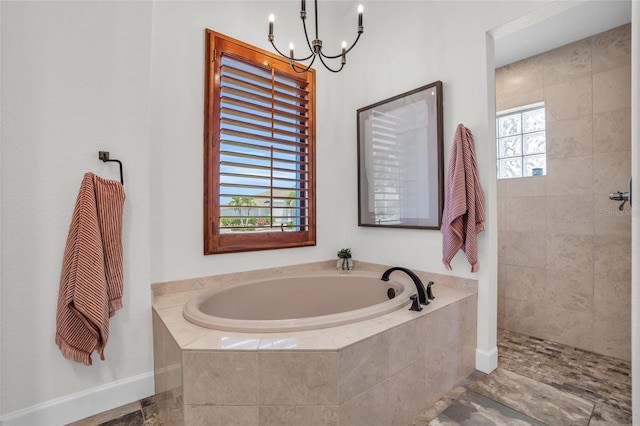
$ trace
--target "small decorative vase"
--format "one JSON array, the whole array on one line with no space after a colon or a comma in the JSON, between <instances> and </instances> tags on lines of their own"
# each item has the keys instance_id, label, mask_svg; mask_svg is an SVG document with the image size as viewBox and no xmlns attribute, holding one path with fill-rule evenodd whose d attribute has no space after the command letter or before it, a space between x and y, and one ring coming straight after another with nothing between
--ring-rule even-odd
<instances>
[{"instance_id":1,"label":"small decorative vase","mask_svg":"<svg viewBox=\"0 0 640 426\"><path fill-rule=\"evenodd\" d=\"M337 269L343 271L348 271L353 270L354 265L353 262L352 258L339 258L337 262Z\"/></svg>"}]
</instances>

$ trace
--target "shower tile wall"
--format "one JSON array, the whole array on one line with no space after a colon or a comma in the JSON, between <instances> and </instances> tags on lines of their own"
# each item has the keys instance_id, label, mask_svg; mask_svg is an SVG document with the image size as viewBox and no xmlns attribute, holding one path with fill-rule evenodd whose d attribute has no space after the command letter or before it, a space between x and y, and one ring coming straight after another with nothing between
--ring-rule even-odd
<instances>
[{"instance_id":1,"label":"shower tile wall","mask_svg":"<svg viewBox=\"0 0 640 426\"><path fill-rule=\"evenodd\" d=\"M544 101L546 108L547 138L547 176L498 180L499 235L498 322L500 327L623 359L630 360L631 288L631 210L627 203L623 211L617 210L620 203L608 200L609 192L628 190L628 180L631 173L631 63L630 58L631 28L628 24L496 70L497 111Z\"/></svg>"}]
</instances>

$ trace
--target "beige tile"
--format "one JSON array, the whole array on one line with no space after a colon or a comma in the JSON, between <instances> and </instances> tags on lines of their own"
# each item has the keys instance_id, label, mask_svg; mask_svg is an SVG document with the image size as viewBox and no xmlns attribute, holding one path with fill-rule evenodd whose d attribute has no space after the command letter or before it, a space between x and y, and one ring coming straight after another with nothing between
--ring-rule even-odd
<instances>
[{"instance_id":1,"label":"beige tile","mask_svg":"<svg viewBox=\"0 0 640 426\"><path fill-rule=\"evenodd\" d=\"M152 310L153 349L154 371L155 393L158 394L168 390L165 374L167 364L165 354L164 342L166 337L168 337L168 331L155 311L156 310Z\"/></svg>"},{"instance_id":2,"label":"beige tile","mask_svg":"<svg viewBox=\"0 0 640 426\"><path fill-rule=\"evenodd\" d=\"M594 180L594 193L607 193L618 191L628 191L629 184L629 180L631 173L631 156L629 151L616 152L596 154L593 156Z\"/></svg>"},{"instance_id":3,"label":"beige tile","mask_svg":"<svg viewBox=\"0 0 640 426\"><path fill-rule=\"evenodd\" d=\"M590 76L591 72L592 46L592 41L590 37L555 49L540 55L540 60L544 65L544 86L547 87L573 81Z\"/></svg>"},{"instance_id":4,"label":"beige tile","mask_svg":"<svg viewBox=\"0 0 640 426\"><path fill-rule=\"evenodd\" d=\"M573 80L568 82L545 87L544 92L546 121L549 122L581 117L592 114L592 80L589 76L578 80Z\"/></svg>"},{"instance_id":5,"label":"beige tile","mask_svg":"<svg viewBox=\"0 0 640 426\"><path fill-rule=\"evenodd\" d=\"M593 142L592 131L592 115L581 117L549 122L546 129L547 151L547 158L551 159L571 157L591 155Z\"/></svg>"},{"instance_id":6,"label":"beige tile","mask_svg":"<svg viewBox=\"0 0 640 426\"><path fill-rule=\"evenodd\" d=\"M515 179L511 179L505 180L505 188L507 198L522 197L532 197L543 196L545 195L546 181L546 177L543 176L539 177L530 177Z\"/></svg>"},{"instance_id":7,"label":"beige tile","mask_svg":"<svg viewBox=\"0 0 640 426\"><path fill-rule=\"evenodd\" d=\"M165 425L178 426L184 426L184 408L181 397L174 397L173 395L169 395L165 398L156 400L157 409Z\"/></svg>"},{"instance_id":8,"label":"beige tile","mask_svg":"<svg viewBox=\"0 0 640 426\"><path fill-rule=\"evenodd\" d=\"M473 295L462 300L458 303L460 312L458 317L460 318L459 323L458 329L460 334L463 334L473 330L477 330L477 295Z\"/></svg>"},{"instance_id":9,"label":"beige tile","mask_svg":"<svg viewBox=\"0 0 640 426\"><path fill-rule=\"evenodd\" d=\"M264 406L259 408L259 426L265 426L338 426L338 406Z\"/></svg>"},{"instance_id":10,"label":"beige tile","mask_svg":"<svg viewBox=\"0 0 640 426\"><path fill-rule=\"evenodd\" d=\"M594 288L595 314L598 316L620 319L628 319L631 315L631 283L630 279L618 279L602 274L595 274L594 279Z\"/></svg>"},{"instance_id":11,"label":"beige tile","mask_svg":"<svg viewBox=\"0 0 640 426\"><path fill-rule=\"evenodd\" d=\"M549 159L547 163L546 190L546 196L555 195L570 196L593 193L593 181L592 177L593 171L593 163L592 156L582 156L580 157Z\"/></svg>"},{"instance_id":12,"label":"beige tile","mask_svg":"<svg viewBox=\"0 0 640 426\"><path fill-rule=\"evenodd\" d=\"M333 352L260 352L258 356L260 373L259 388L259 405L337 405L338 375L338 354Z\"/></svg>"},{"instance_id":13,"label":"beige tile","mask_svg":"<svg viewBox=\"0 0 640 426\"><path fill-rule=\"evenodd\" d=\"M340 406L338 411L339 415L339 420L338 424L341 426L375 426L373 425L385 426L391 424L391 408L388 403L389 399L389 383L386 379L385 381L373 387L351 399Z\"/></svg>"},{"instance_id":14,"label":"beige tile","mask_svg":"<svg viewBox=\"0 0 640 426\"><path fill-rule=\"evenodd\" d=\"M586 313L563 309L548 306L544 308L545 324L541 335L539 336L548 340L559 342L571 346L591 351L593 350L593 332L594 320L593 313Z\"/></svg>"},{"instance_id":15,"label":"beige tile","mask_svg":"<svg viewBox=\"0 0 640 426\"><path fill-rule=\"evenodd\" d=\"M594 73L617 68L624 66L630 66L631 62L631 24L626 24L621 26L594 36L593 41L592 66Z\"/></svg>"},{"instance_id":16,"label":"beige tile","mask_svg":"<svg viewBox=\"0 0 640 426\"><path fill-rule=\"evenodd\" d=\"M544 92L542 88L530 91L507 96L501 96L496 99L496 111L499 112L514 108L522 107L544 101Z\"/></svg>"},{"instance_id":17,"label":"beige tile","mask_svg":"<svg viewBox=\"0 0 640 426\"><path fill-rule=\"evenodd\" d=\"M506 265L506 298L537 303L544 303L545 273L545 268L535 268L518 266L514 266Z\"/></svg>"},{"instance_id":18,"label":"beige tile","mask_svg":"<svg viewBox=\"0 0 640 426\"><path fill-rule=\"evenodd\" d=\"M593 153L602 153L623 151L628 152L631 150L631 108L623 108L621 109L594 114L593 119Z\"/></svg>"},{"instance_id":19,"label":"beige tile","mask_svg":"<svg viewBox=\"0 0 640 426\"><path fill-rule=\"evenodd\" d=\"M499 263L498 266L498 287L497 316L497 322L498 328L505 328L505 304L507 281L507 274L506 276L507 265Z\"/></svg>"},{"instance_id":20,"label":"beige tile","mask_svg":"<svg viewBox=\"0 0 640 426\"><path fill-rule=\"evenodd\" d=\"M202 287L197 279L184 279L186 280L181 280L157 283L151 284L152 292L154 296L164 295L189 291L198 290L202 288Z\"/></svg>"},{"instance_id":21,"label":"beige tile","mask_svg":"<svg viewBox=\"0 0 640 426\"><path fill-rule=\"evenodd\" d=\"M424 396L424 401L426 406L430 406L440 399L443 394L456 385L458 376L457 371L458 365L456 345L452 344L441 346L428 341L427 345L427 357L423 362L425 378L427 384Z\"/></svg>"},{"instance_id":22,"label":"beige tile","mask_svg":"<svg viewBox=\"0 0 640 426\"><path fill-rule=\"evenodd\" d=\"M536 57L524 59L512 64L507 65L496 70L496 94L498 98L506 96L511 96L543 88L543 66Z\"/></svg>"},{"instance_id":23,"label":"beige tile","mask_svg":"<svg viewBox=\"0 0 640 426\"><path fill-rule=\"evenodd\" d=\"M581 194L572 196L562 195L545 197L546 225L546 233L555 234L563 233L579 235L589 235L593 234L594 226L594 218L593 209L594 203L592 194Z\"/></svg>"},{"instance_id":24,"label":"beige tile","mask_svg":"<svg viewBox=\"0 0 640 426\"><path fill-rule=\"evenodd\" d=\"M257 426L260 424L258 420L258 407L252 406L222 406L200 405L185 405L184 410L184 424L190 426Z\"/></svg>"},{"instance_id":25,"label":"beige tile","mask_svg":"<svg viewBox=\"0 0 640 426\"><path fill-rule=\"evenodd\" d=\"M507 231L517 231L525 228L529 231L544 232L546 216L545 211L545 197L515 197L506 199L506 225L504 229Z\"/></svg>"},{"instance_id":26,"label":"beige tile","mask_svg":"<svg viewBox=\"0 0 640 426\"><path fill-rule=\"evenodd\" d=\"M471 330L467 331L461 336L459 346L457 353L457 358L456 383L459 383L475 371L475 363L477 343L477 332L476 328Z\"/></svg>"},{"instance_id":27,"label":"beige tile","mask_svg":"<svg viewBox=\"0 0 640 426\"><path fill-rule=\"evenodd\" d=\"M154 357L154 372L155 392L158 394L183 387L182 386L182 352L162 321L154 309L153 314Z\"/></svg>"},{"instance_id":28,"label":"beige tile","mask_svg":"<svg viewBox=\"0 0 640 426\"><path fill-rule=\"evenodd\" d=\"M423 410L426 406L424 399L426 388L425 376L423 366L423 360L412 364L396 374L389 378L389 399L388 403L390 408L391 426L404 426Z\"/></svg>"},{"instance_id":29,"label":"beige tile","mask_svg":"<svg viewBox=\"0 0 640 426\"><path fill-rule=\"evenodd\" d=\"M592 268L593 260L593 239L592 235L551 234L547 235L546 254L546 265L548 269L564 270L571 271L584 271Z\"/></svg>"},{"instance_id":30,"label":"beige tile","mask_svg":"<svg viewBox=\"0 0 640 426\"><path fill-rule=\"evenodd\" d=\"M505 231L505 259L504 263L510 265L525 266L543 268L545 265L546 254L545 245L545 235L541 232L533 232Z\"/></svg>"},{"instance_id":31,"label":"beige tile","mask_svg":"<svg viewBox=\"0 0 640 426\"><path fill-rule=\"evenodd\" d=\"M427 357L433 356L433 348L444 347L456 342L458 337L457 333L459 317L458 318L459 308L458 304L452 304L438 310L426 316L426 329L427 337L426 341ZM455 327L451 326L455 323Z\"/></svg>"},{"instance_id":32,"label":"beige tile","mask_svg":"<svg viewBox=\"0 0 640 426\"><path fill-rule=\"evenodd\" d=\"M629 108L631 104L631 66L625 66L593 75L593 113L597 113L625 108Z\"/></svg>"},{"instance_id":33,"label":"beige tile","mask_svg":"<svg viewBox=\"0 0 640 426\"><path fill-rule=\"evenodd\" d=\"M383 333L372 337L340 350L339 353L339 402L342 403L388 378L389 376L389 334Z\"/></svg>"},{"instance_id":34,"label":"beige tile","mask_svg":"<svg viewBox=\"0 0 640 426\"><path fill-rule=\"evenodd\" d=\"M257 353L239 352L231 351L221 352L183 351L184 403L196 405L204 404L217 405L251 405L257 403L258 389L258 370Z\"/></svg>"},{"instance_id":35,"label":"beige tile","mask_svg":"<svg viewBox=\"0 0 640 426\"><path fill-rule=\"evenodd\" d=\"M594 309L594 291L593 274L592 270L578 271L574 271L546 269L546 284L543 290L544 296L544 303L548 306L556 308L587 313L592 313Z\"/></svg>"},{"instance_id":36,"label":"beige tile","mask_svg":"<svg viewBox=\"0 0 640 426\"><path fill-rule=\"evenodd\" d=\"M506 243L508 239L507 237L508 231L504 230L504 226L499 225L498 234L498 261L501 263L506 263Z\"/></svg>"},{"instance_id":37,"label":"beige tile","mask_svg":"<svg viewBox=\"0 0 640 426\"><path fill-rule=\"evenodd\" d=\"M422 318L406 323L387 332L389 344L389 375L393 375L410 365L422 359L426 356L426 341L427 337L426 316Z\"/></svg>"},{"instance_id":38,"label":"beige tile","mask_svg":"<svg viewBox=\"0 0 640 426\"><path fill-rule=\"evenodd\" d=\"M594 236L594 274L606 277L620 281L631 281L631 233L626 235L598 235Z\"/></svg>"},{"instance_id":39,"label":"beige tile","mask_svg":"<svg viewBox=\"0 0 640 426\"><path fill-rule=\"evenodd\" d=\"M545 320L544 309L544 305L528 301L523 301L512 299L506 299L505 310L505 319L506 329L534 336L540 336L543 332L543 328Z\"/></svg>"},{"instance_id":40,"label":"beige tile","mask_svg":"<svg viewBox=\"0 0 640 426\"><path fill-rule=\"evenodd\" d=\"M593 350L598 353L629 361L631 360L631 318L630 314L626 317L610 318L608 317L596 316L594 323L594 346Z\"/></svg>"},{"instance_id":41,"label":"beige tile","mask_svg":"<svg viewBox=\"0 0 640 426\"><path fill-rule=\"evenodd\" d=\"M608 193L598 193L594 195L594 234L601 236L611 235L621 237L629 236L631 232L631 223L632 211L629 203L625 203L623 210L618 210L622 202L609 200ZM619 189L623 191L624 187Z\"/></svg>"},{"instance_id":42,"label":"beige tile","mask_svg":"<svg viewBox=\"0 0 640 426\"><path fill-rule=\"evenodd\" d=\"M154 307L165 325L179 346L183 347L191 343L205 335L212 330L197 326L185 320L183 316L183 306L175 306L158 309L157 307Z\"/></svg>"}]
</instances>

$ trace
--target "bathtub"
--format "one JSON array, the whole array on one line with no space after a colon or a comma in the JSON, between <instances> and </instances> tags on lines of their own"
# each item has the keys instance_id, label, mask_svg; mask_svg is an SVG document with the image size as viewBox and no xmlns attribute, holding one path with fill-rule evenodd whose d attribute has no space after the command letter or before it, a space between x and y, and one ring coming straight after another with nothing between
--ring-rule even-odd
<instances>
[{"instance_id":1,"label":"bathtub","mask_svg":"<svg viewBox=\"0 0 640 426\"><path fill-rule=\"evenodd\" d=\"M476 354L477 281L422 271L413 271L425 282L432 279L436 285L436 298L420 312L410 311L406 299L417 291L411 280L402 272L394 272L391 276L396 297L385 300L389 282L380 282L381 273L389 266L360 262L357 270L344 274L337 273L334 259L328 261L228 274L171 282L153 284L154 381L156 393L163 402L158 408L173 426L241 424L247 426L268 426L290 424L307 425L318 424L319 419L335 426L373 425L406 425L474 371ZM326 278L303 291L302 301L318 299L317 290L325 289L339 301L367 298L381 288L383 301L373 306L401 302L397 310L366 320L312 330L269 332L244 332L221 330L194 325L185 318L185 303L195 302L200 295L235 289L259 280L263 285L273 281L288 282L290 276L322 276ZM250 287L238 303L244 308L253 303L259 307L272 304L264 298L274 295ZM358 276L365 276L373 287L348 295ZM291 285L305 288L301 279ZM371 309L357 306L352 312ZM273 320L286 323L290 318ZM326 316L342 315L334 312ZM316 320L326 315L315 315Z\"/></svg>"},{"instance_id":2,"label":"bathtub","mask_svg":"<svg viewBox=\"0 0 640 426\"><path fill-rule=\"evenodd\" d=\"M409 297L417 291L412 281L398 280L381 281L379 273L362 272L339 273L332 271L327 271L320 274L310 274L261 279L234 285L230 287L210 290L195 297L186 303L183 312L184 317L190 322L200 326L219 330L245 332L280 332L319 329L356 322L383 315L409 305L410 301Z\"/></svg>"}]
</instances>

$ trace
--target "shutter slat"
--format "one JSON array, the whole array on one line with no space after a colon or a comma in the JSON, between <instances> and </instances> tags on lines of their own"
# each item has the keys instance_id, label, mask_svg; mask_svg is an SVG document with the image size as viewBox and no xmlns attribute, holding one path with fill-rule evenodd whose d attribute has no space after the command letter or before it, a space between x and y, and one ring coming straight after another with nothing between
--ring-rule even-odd
<instances>
[{"instance_id":1,"label":"shutter slat","mask_svg":"<svg viewBox=\"0 0 640 426\"><path fill-rule=\"evenodd\" d=\"M273 122L277 126L294 128L305 131L307 129L306 125L295 122L286 121L252 113L247 111L242 111L234 108L222 107L221 109L221 113L233 117L240 117L245 118L251 120L258 121L266 123L271 126Z\"/></svg>"},{"instance_id":2,"label":"shutter slat","mask_svg":"<svg viewBox=\"0 0 640 426\"><path fill-rule=\"evenodd\" d=\"M272 144L280 144L278 145L297 147L301 149L307 147L307 143L285 140L273 137L269 137L261 136L237 130L227 129L221 129L220 132L221 136L225 135L238 137L244 139L260 141L260 142ZM306 140L306 135L300 133L301 137L298 139Z\"/></svg>"},{"instance_id":3,"label":"shutter slat","mask_svg":"<svg viewBox=\"0 0 640 426\"><path fill-rule=\"evenodd\" d=\"M275 128L267 127L261 125L250 123L245 122L228 118L220 119L221 126L224 125L237 127L245 129L252 129L260 132L271 133L283 136L287 136L299 139L306 136L304 133L287 131L279 128Z\"/></svg>"},{"instance_id":4,"label":"shutter slat","mask_svg":"<svg viewBox=\"0 0 640 426\"><path fill-rule=\"evenodd\" d=\"M243 77L247 79L254 80L263 84L268 87L270 87L272 83L271 79L237 68L230 64L226 64L221 66L221 71L223 74L235 75ZM308 96L308 91L299 87L289 85L279 82L277 79L274 83L275 87L281 91L286 92L292 92L297 93L300 97L304 98Z\"/></svg>"},{"instance_id":5,"label":"shutter slat","mask_svg":"<svg viewBox=\"0 0 640 426\"><path fill-rule=\"evenodd\" d=\"M285 112L296 111L304 115L308 114L307 101L304 102L299 105L295 105L288 103L269 97L262 96L258 94L245 91L235 88L227 86L223 86L220 90L222 94L234 95L243 98L251 99L265 104L272 105L277 109Z\"/></svg>"},{"instance_id":6,"label":"shutter slat","mask_svg":"<svg viewBox=\"0 0 640 426\"><path fill-rule=\"evenodd\" d=\"M221 99L221 105L232 105L251 111L260 111L272 115L281 119L287 119L292 120L298 123L306 124L309 118L305 115L290 113L282 111L277 110L273 110L269 107L263 106L233 98L223 96Z\"/></svg>"}]
</instances>

